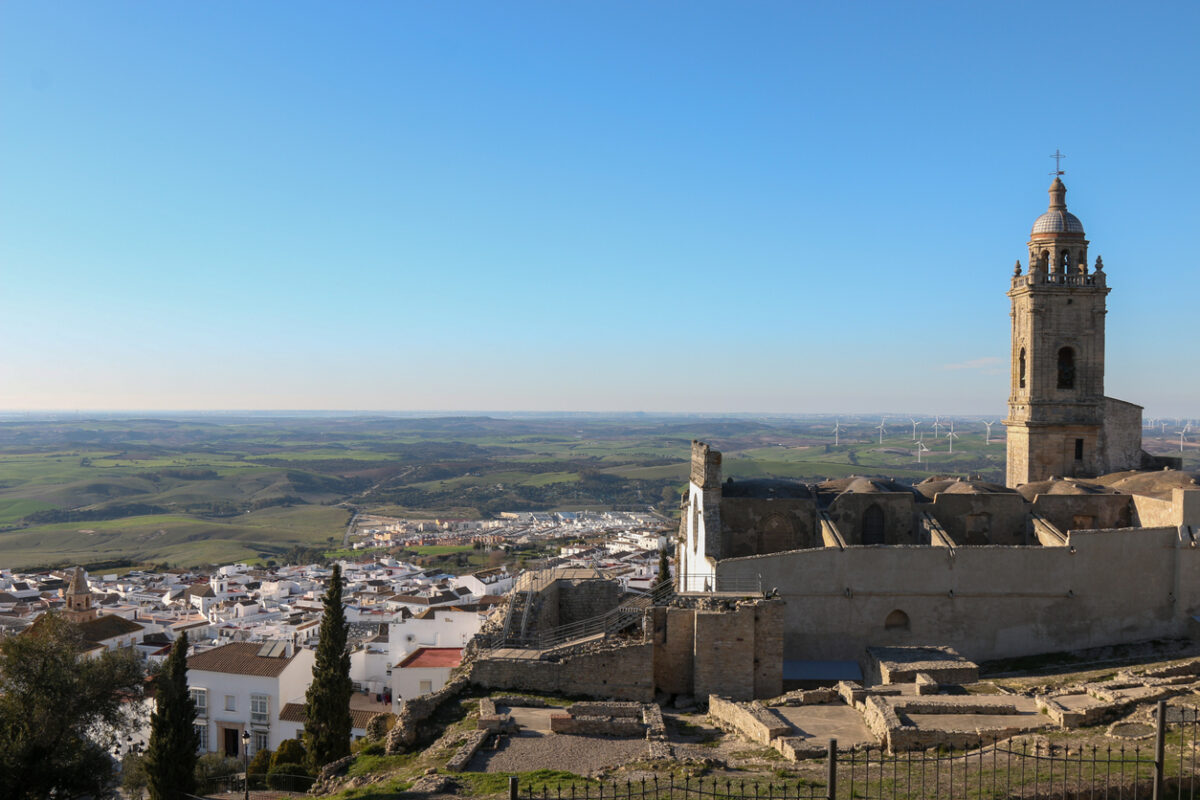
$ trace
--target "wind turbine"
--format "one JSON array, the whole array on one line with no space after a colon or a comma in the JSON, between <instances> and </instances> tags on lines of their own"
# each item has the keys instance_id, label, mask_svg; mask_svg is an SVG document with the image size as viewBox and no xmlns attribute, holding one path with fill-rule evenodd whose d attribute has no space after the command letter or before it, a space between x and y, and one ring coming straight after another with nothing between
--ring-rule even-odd
<instances>
[{"instance_id":1,"label":"wind turbine","mask_svg":"<svg viewBox=\"0 0 1200 800\"><path fill-rule=\"evenodd\" d=\"M1184 446L1185 438L1186 434L1190 432L1190 422L1180 431L1180 449L1181 455L1184 451Z\"/></svg>"},{"instance_id":2,"label":"wind turbine","mask_svg":"<svg viewBox=\"0 0 1200 800\"><path fill-rule=\"evenodd\" d=\"M1165 435L1165 429L1167 425L1167 423L1165 422L1161 422L1161 435Z\"/></svg>"},{"instance_id":3,"label":"wind turbine","mask_svg":"<svg viewBox=\"0 0 1200 800\"><path fill-rule=\"evenodd\" d=\"M917 427L923 423L918 421L914 418L910 418L913 427L912 440L917 441Z\"/></svg>"},{"instance_id":4,"label":"wind turbine","mask_svg":"<svg viewBox=\"0 0 1200 800\"><path fill-rule=\"evenodd\" d=\"M881 418L881 424L875 428L879 431L879 443L882 444L883 436L887 431L885 423L887 418Z\"/></svg>"},{"instance_id":5,"label":"wind turbine","mask_svg":"<svg viewBox=\"0 0 1200 800\"><path fill-rule=\"evenodd\" d=\"M985 444L990 445L990 432L991 428L995 423L995 421L984 421L983 423L986 427L987 431L985 437Z\"/></svg>"},{"instance_id":6,"label":"wind turbine","mask_svg":"<svg viewBox=\"0 0 1200 800\"><path fill-rule=\"evenodd\" d=\"M835 446L839 446L839 435L842 428L840 425L840 419L835 420L835 425L833 430L835 435Z\"/></svg>"},{"instance_id":7,"label":"wind turbine","mask_svg":"<svg viewBox=\"0 0 1200 800\"><path fill-rule=\"evenodd\" d=\"M934 431L935 438L938 437L940 428L945 427L940 420L940 415L935 415L935 421L932 426Z\"/></svg>"},{"instance_id":8,"label":"wind turbine","mask_svg":"<svg viewBox=\"0 0 1200 800\"><path fill-rule=\"evenodd\" d=\"M953 425L953 420L951 420L950 429L946 435L949 441L949 452L952 453L953 451L953 442L955 438L959 438L959 435L954 432Z\"/></svg>"},{"instance_id":9,"label":"wind turbine","mask_svg":"<svg viewBox=\"0 0 1200 800\"><path fill-rule=\"evenodd\" d=\"M918 441L917 454L917 459L919 466L922 462L921 457L922 452L927 452L930 450L920 441Z\"/></svg>"}]
</instances>

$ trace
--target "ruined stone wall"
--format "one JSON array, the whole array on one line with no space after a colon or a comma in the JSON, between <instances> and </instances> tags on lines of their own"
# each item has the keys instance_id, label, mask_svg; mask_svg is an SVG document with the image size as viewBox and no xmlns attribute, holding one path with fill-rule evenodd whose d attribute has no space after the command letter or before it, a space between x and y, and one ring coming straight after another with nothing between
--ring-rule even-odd
<instances>
[{"instance_id":1,"label":"ruined stone wall","mask_svg":"<svg viewBox=\"0 0 1200 800\"><path fill-rule=\"evenodd\" d=\"M1036 495L1032 507L1034 512L1046 518L1064 534L1072 530L1093 530L1127 528L1132 526L1132 504L1131 495L1056 495Z\"/></svg>"},{"instance_id":2,"label":"ruined stone wall","mask_svg":"<svg viewBox=\"0 0 1200 800\"><path fill-rule=\"evenodd\" d=\"M768 698L778 696L783 690L784 610L784 603L780 601L763 601L744 608L741 613L752 612L754 617L754 679L753 698Z\"/></svg>"},{"instance_id":3,"label":"ruined stone wall","mask_svg":"<svg viewBox=\"0 0 1200 800\"><path fill-rule=\"evenodd\" d=\"M883 513L884 523L885 544L918 544L918 535L914 521L915 503L913 495L906 493L842 493L830 505L827 513L848 545L863 544L863 515L870 506L877 505Z\"/></svg>"},{"instance_id":4,"label":"ruined stone wall","mask_svg":"<svg viewBox=\"0 0 1200 800\"><path fill-rule=\"evenodd\" d=\"M735 580L762 579L763 585L778 587L784 602L784 658L802 660L856 660L866 646L878 644L947 645L974 661L1185 635L1188 618L1200 607L1200 548L1179 548L1176 529L1072 532L1068 548L986 546L956 549L921 547L818 549L721 561L717 575ZM910 621L909 629L885 631L885 622L893 610L902 610Z\"/></svg>"},{"instance_id":5,"label":"ruined stone wall","mask_svg":"<svg viewBox=\"0 0 1200 800\"><path fill-rule=\"evenodd\" d=\"M947 494L935 495L934 502L925 508L942 526L955 542L961 545L984 545L988 544L1019 545L1028 544L1028 521L1030 506L1020 494Z\"/></svg>"},{"instance_id":6,"label":"ruined stone wall","mask_svg":"<svg viewBox=\"0 0 1200 800\"><path fill-rule=\"evenodd\" d=\"M697 696L720 694L737 699L754 699L754 628L741 614L697 611L695 617L694 691Z\"/></svg>"},{"instance_id":7,"label":"ruined stone wall","mask_svg":"<svg viewBox=\"0 0 1200 800\"><path fill-rule=\"evenodd\" d=\"M549 692L647 702L654 698L654 672L653 643L648 643L573 655L558 662L529 659L496 659L482 658L474 662L471 669L471 682L488 689L504 689L539 692Z\"/></svg>"},{"instance_id":8,"label":"ruined stone wall","mask_svg":"<svg viewBox=\"0 0 1200 800\"><path fill-rule=\"evenodd\" d=\"M735 731L750 740L765 745L770 745L772 739L790 733L791 727L789 723L772 710L749 703L730 700L717 695L710 695L708 713L710 718L723 728Z\"/></svg>"},{"instance_id":9,"label":"ruined stone wall","mask_svg":"<svg viewBox=\"0 0 1200 800\"><path fill-rule=\"evenodd\" d=\"M1177 488L1172 490L1171 499L1161 499L1140 495L1133 495L1132 500L1135 510L1135 523L1144 527L1163 526L1177 526L1181 525L1200 526L1200 489L1192 487L1187 489Z\"/></svg>"},{"instance_id":10,"label":"ruined stone wall","mask_svg":"<svg viewBox=\"0 0 1200 800\"><path fill-rule=\"evenodd\" d=\"M695 621L693 610L673 607L654 607L653 612L654 672L656 685L659 690L672 694L693 695L693 664Z\"/></svg>"},{"instance_id":11,"label":"ruined stone wall","mask_svg":"<svg viewBox=\"0 0 1200 800\"><path fill-rule=\"evenodd\" d=\"M821 538L817 530L815 501L805 498L787 498L773 499L740 497L730 498L722 497L720 508L722 531L722 551L725 557L745 556L822 546Z\"/></svg>"}]
</instances>

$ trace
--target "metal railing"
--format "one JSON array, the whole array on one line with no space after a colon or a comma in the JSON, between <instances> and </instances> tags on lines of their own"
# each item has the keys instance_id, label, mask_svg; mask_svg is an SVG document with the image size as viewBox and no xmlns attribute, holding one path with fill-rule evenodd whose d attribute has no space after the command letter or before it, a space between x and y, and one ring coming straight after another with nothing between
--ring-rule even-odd
<instances>
[{"instance_id":1,"label":"metal railing","mask_svg":"<svg viewBox=\"0 0 1200 800\"><path fill-rule=\"evenodd\" d=\"M243 772L238 774L211 778L201 783L193 794L185 795L190 800L224 800L228 798L241 798L248 797L252 800L277 800L284 798L304 796L316 781L312 776L279 773L251 774L247 777Z\"/></svg>"},{"instance_id":2,"label":"metal railing","mask_svg":"<svg viewBox=\"0 0 1200 800\"><path fill-rule=\"evenodd\" d=\"M712 778L678 779L671 775L635 781L604 782L582 778L540 783L509 780L509 799L648 800L771 800L1079 800L1194 800L1200 787L1200 707L1158 702L1153 724L1133 722L1154 731L1142 742L1112 745L1057 743L1039 737L1034 741L993 738L974 748L918 750L889 754L876 747L839 750L835 739L830 741L823 763L808 760L809 777L788 780Z\"/></svg>"},{"instance_id":3,"label":"metal railing","mask_svg":"<svg viewBox=\"0 0 1200 800\"><path fill-rule=\"evenodd\" d=\"M732 577L706 573L685 573L678 576L679 594L717 594L740 595L747 597L763 596L763 585L761 575L750 577Z\"/></svg>"}]
</instances>

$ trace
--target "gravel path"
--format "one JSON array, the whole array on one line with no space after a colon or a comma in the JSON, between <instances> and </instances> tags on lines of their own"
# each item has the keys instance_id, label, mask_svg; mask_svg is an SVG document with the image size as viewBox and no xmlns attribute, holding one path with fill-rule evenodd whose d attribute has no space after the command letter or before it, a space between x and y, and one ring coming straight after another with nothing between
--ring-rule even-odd
<instances>
[{"instance_id":1,"label":"gravel path","mask_svg":"<svg viewBox=\"0 0 1200 800\"><path fill-rule=\"evenodd\" d=\"M468 766L468 771L487 772L513 772L543 769L564 770L585 776L632 761L647 758L647 742L643 739L617 739L554 734L550 735L525 735L510 737L500 750L481 749L473 758Z\"/></svg>"}]
</instances>

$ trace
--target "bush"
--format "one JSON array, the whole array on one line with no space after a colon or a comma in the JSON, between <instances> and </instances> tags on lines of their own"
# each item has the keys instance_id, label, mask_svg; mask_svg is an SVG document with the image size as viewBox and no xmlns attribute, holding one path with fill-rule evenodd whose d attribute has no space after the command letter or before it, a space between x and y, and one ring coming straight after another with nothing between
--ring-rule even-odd
<instances>
[{"instance_id":1,"label":"bush","mask_svg":"<svg viewBox=\"0 0 1200 800\"><path fill-rule=\"evenodd\" d=\"M286 739L281 742L271 759L271 767L269 771L276 772L278 766L284 764L302 764L306 762L307 753L302 743L296 739ZM307 770L302 770L299 774L307 774Z\"/></svg>"},{"instance_id":2,"label":"bush","mask_svg":"<svg viewBox=\"0 0 1200 800\"><path fill-rule=\"evenodd\" d=\"M208 782L240 774L242 770L242 763L239 759L222 755L218 753L209 753L200 757L197 761L195 771L197 783L202 785Z\"/></svg>"},{"instance_id":3,"label":"bush","mask_svg":"<svg viewBox=\"0 0 1200 800\"><path fill-rule=\"evenodd\" d=\"M267 775L267 783L270 788L287 791L304 791L308 789L312 782L306 767L301 763L294 763L282 762L273 766Z\"/></svg>"},{"instance_id":4,"label":"bush","mask_svg":"<svg viewBox=\"0 0 1200 800\"><path fill-rule=\"evenodd\" d=\"M247 771L249 775L261 775L269 772L272 762L272 751L264 748L255 753L248 766Z\"/></svg>"}]
</instances>

